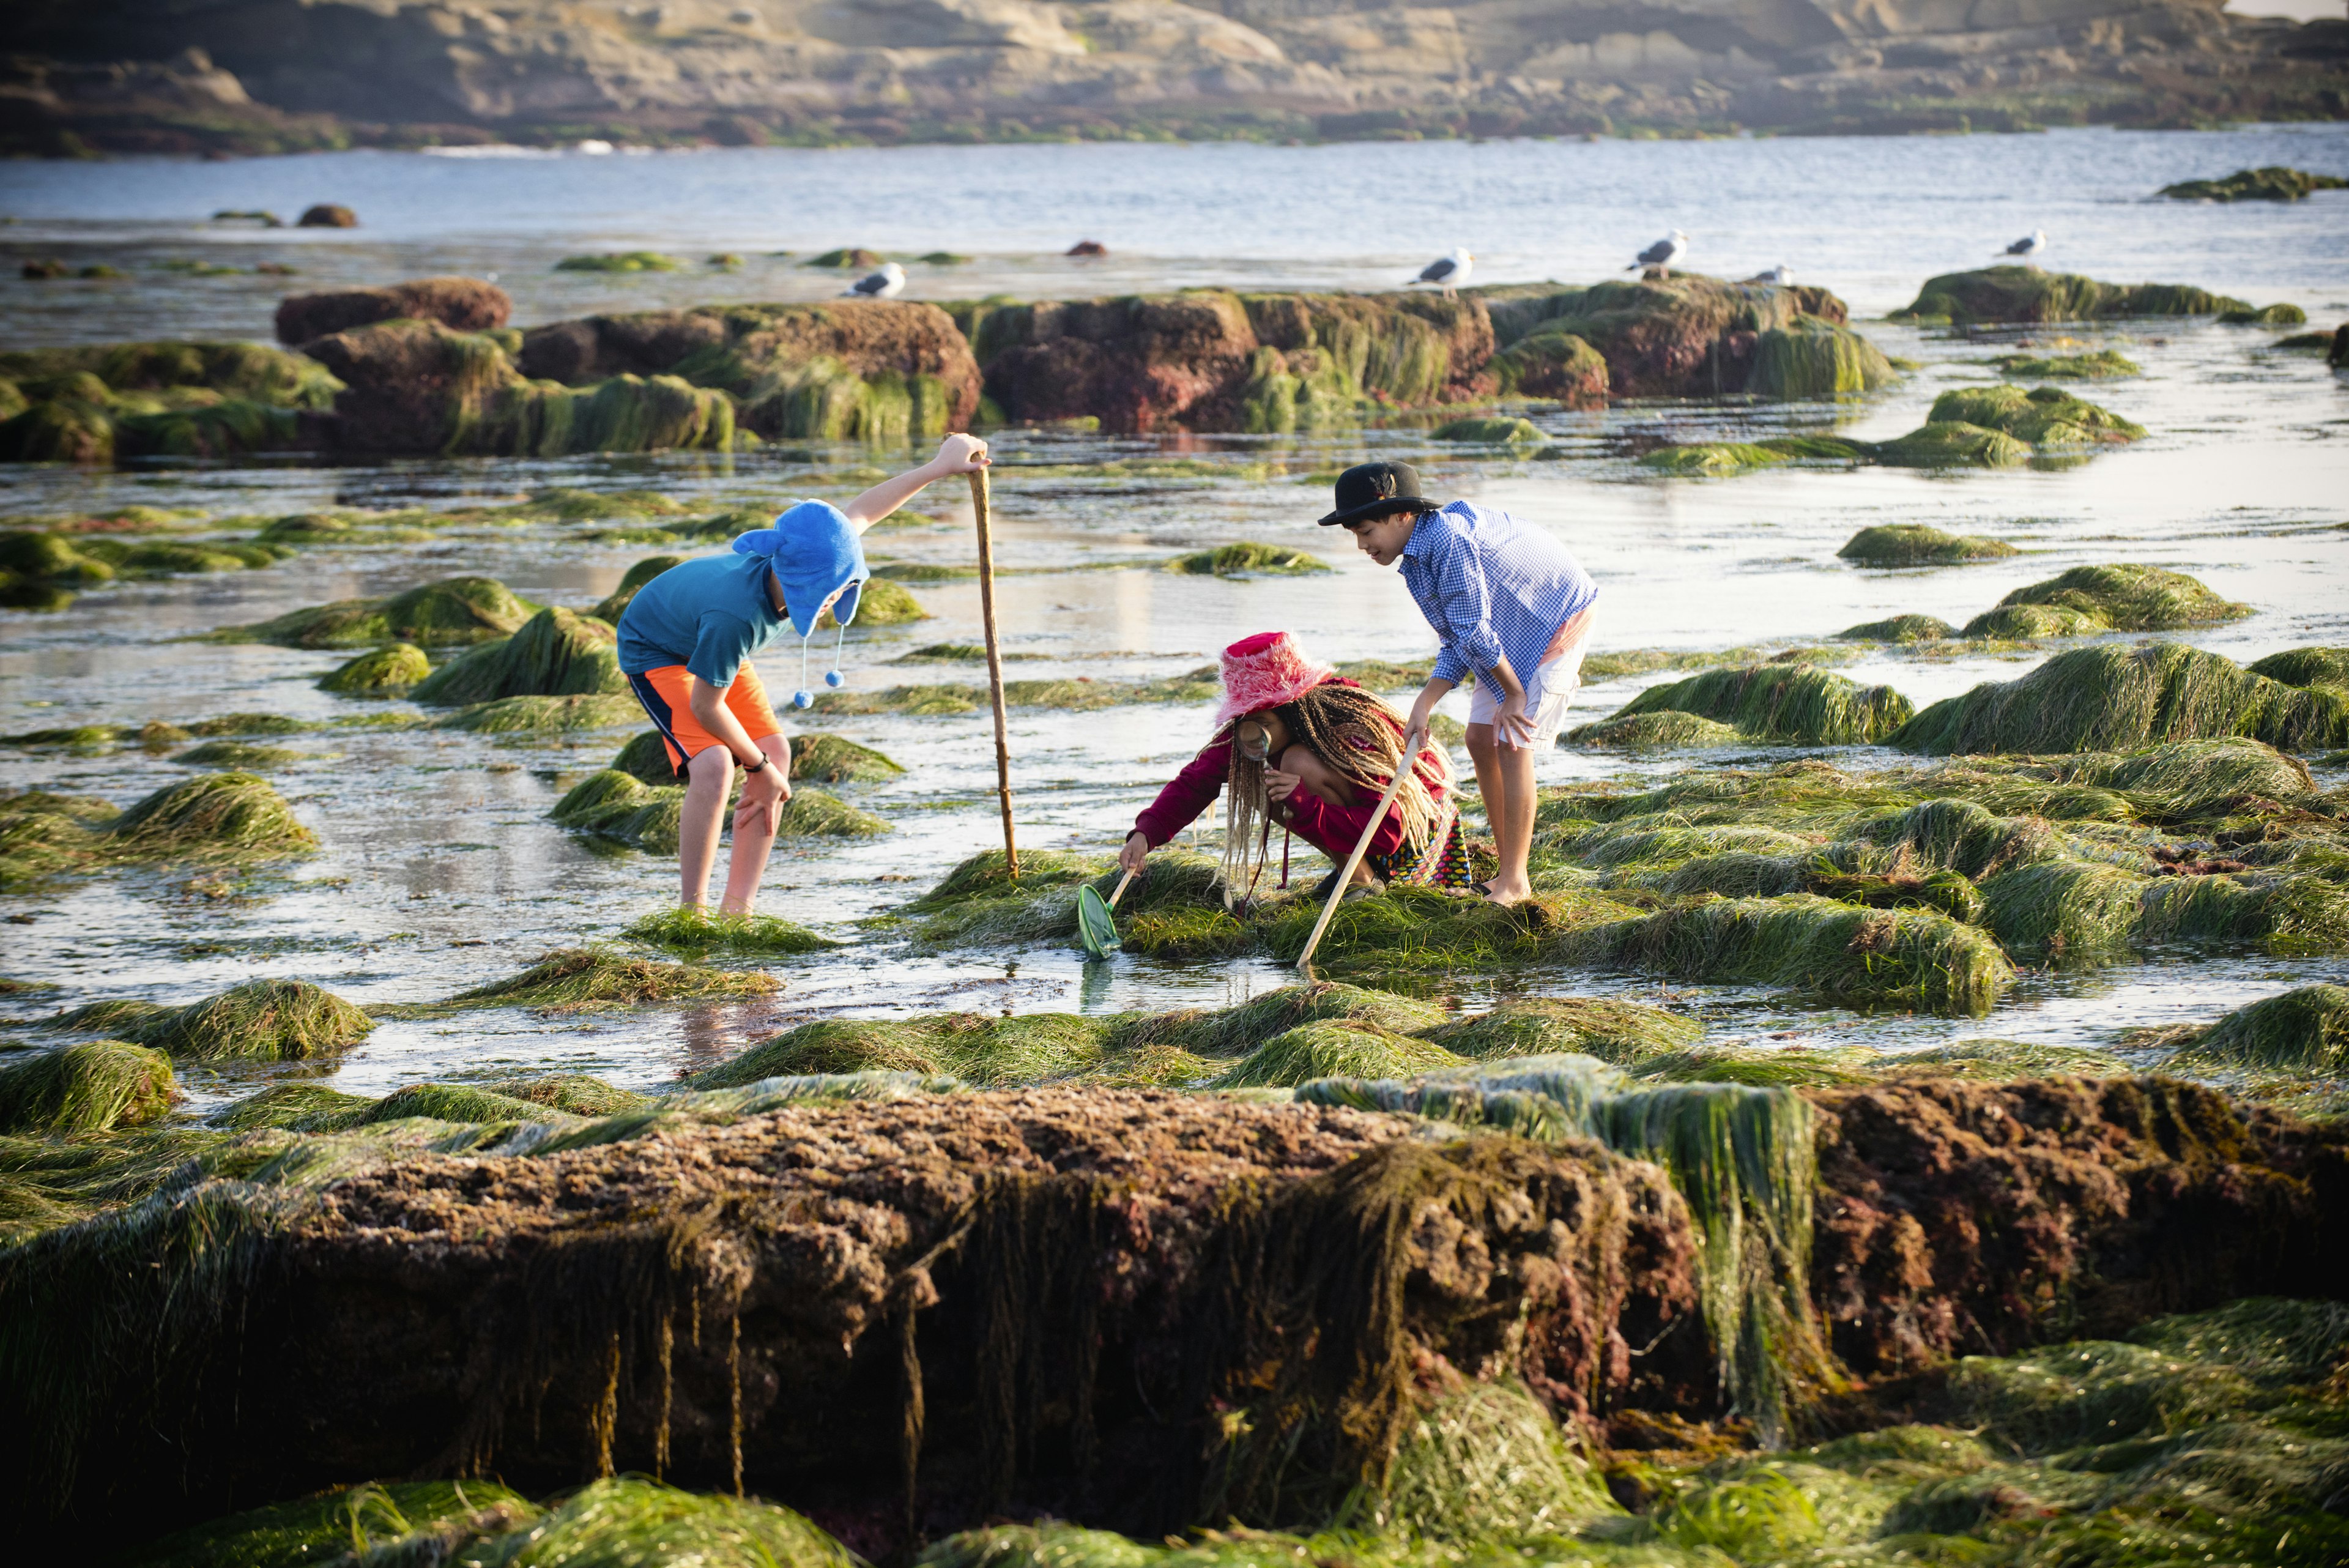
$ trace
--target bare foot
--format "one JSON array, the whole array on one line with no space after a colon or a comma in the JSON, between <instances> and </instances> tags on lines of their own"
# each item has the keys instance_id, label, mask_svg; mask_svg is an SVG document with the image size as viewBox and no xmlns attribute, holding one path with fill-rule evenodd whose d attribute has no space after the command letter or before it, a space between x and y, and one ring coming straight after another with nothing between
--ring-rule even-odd
<instances>
[{"instance_id":1,"label":"bare foot","mask_svg":"<svg viewBox=\"0 0 2349 1568\"><path fill-rule=\"evenodd\" d=\"M1485 898L1487 902L1506 906L1526 902L1533 895L1528 881L1509 882L1496 877L1485 883Z\"/></svg>"}]
</instances>

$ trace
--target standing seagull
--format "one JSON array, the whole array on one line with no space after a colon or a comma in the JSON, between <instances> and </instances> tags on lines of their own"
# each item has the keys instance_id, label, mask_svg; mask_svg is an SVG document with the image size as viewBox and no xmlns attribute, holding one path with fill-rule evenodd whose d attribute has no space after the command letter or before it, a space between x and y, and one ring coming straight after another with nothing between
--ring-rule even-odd
<instances>
[{"instance_id":1,"label":"standing seagull","mask_svg":"<svg viewBox=\"0 0 2349 1568\"><path fill-rule=\"evenodd\" d=\"M2044 230L2034 229L2030 235L2013 242L2000 254L2029 262L2046 247L2049 239Z\"/></svg>"},{"instance_id":2,"label":"standing seagull","mask_svg":"<svg viewBox=\"0 0 2349 1568\"><path fill-rule=\"evenodd\" d=\"M903 290L906 278L904 267L894 262L887 262L877 271L867 275L843 292L844 296L880 299L894 297Z\"/></svg>"},{"instance_id":3,"label":"standing seagull","mask_svg":"<svg viewBox=\"0 0 2349 1568\"><path fill-rule=\"evenodd\" d=\"M1464 284L1472 273L1475 259L1473 254L1464 247L1456 247L1447 255L1432 262L1409 282L1440 285L1448 297L1456 287Z\"/></svg>"},{"instance_id":4,"label":"standing seagull","mask_svg":"<svg viewBox=\"0 0 2349 1568\"><path fill-rule=\"evenodd\" d=\"M1637 259L1627 270L1638 271L1644 267L1655 267L1669 278L1671 269L1689 249L1689 235L1675 228L1668 235L1640 253Z\"/></svg>"}]
</instances>

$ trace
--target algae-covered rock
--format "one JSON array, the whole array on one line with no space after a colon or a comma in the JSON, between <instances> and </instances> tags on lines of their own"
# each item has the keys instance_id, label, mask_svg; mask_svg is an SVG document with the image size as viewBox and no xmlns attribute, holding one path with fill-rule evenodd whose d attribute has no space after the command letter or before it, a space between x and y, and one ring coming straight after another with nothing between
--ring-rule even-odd
<instances>
[{"instance_id":1,"label":"algae-covered rock","mask_svg":"<svg viewBox=\"0 0 2349 1568\"><path fill-rule=\"evenodd\" d=\"M302 1060L336 1055L365 1037L376 1025L366 1013L322 989L300 981L264 980L245 982L207 1000L178 1008L146 1008L136 1017L109 1016L88 1007L61 1016L58 1028L97 1027L109 1030L136 1044L191 1060Z\"/></svg>"},{"instance_id":2,"label":"algae-covered rock","mask_svg":"<svg viewBox=\"0 0 2349 1568\"><path fill-rule=\"evenodd\" d=\"M1837 557L1868 566L1908 566L1998 558L2017 554L2013 546L1988 537L1953 535L1925 524L1884 524L1861 529L1837 551Z\"/></svg>"},{"instance_id":3,"label":"algae-covered rock","mask_svg":"<svg viewBox=\"0 0 2349 1568\"><path fill-rule=\"evenodd\" d=\"M15 1059L0 1068L0 1135L98 1133L152 1122L168 1110L177 1086L168 1058L153 1050L118 1041L99 1041Z\"/></svg>"},{"instance_id":4,"label":"algae-covered rock","mask_svg":"<svg viewBox=\"0 0 2349 1568\"><path fill-rule=\"evenodd\" d=\"M2041 450L2135 441L2145 436L2144 428L2054 387L2043 386L2028 391L2012 385L1959 389L1942 393L1935 401L1928 424L1959 423L2001 431Z\"/></svg>"},{"instance_id":5,"label":"algae-covered rock","mask_svg":"<svg viewBox=\"0 0 2349 1568\"><path fill-rule=\"evenodd\" d=\"M694 954L713 950L784 956L823 950L840 945L798 924L774 917L755 915L719 915L698 907L667 909L634 921L624 934L632 940Z\"/></svg>"},{"instance_id":6,"label":"algae-covered rock","mask_svg":"<svg viewBox=\"0 0 2349 1568\"><path fill-rule=\"evenodd\" d=\"M681 776L671 760L665 739L657 729L646 731L631 738L614 757L606 771L617 771L650 786L664 786L677 783Z\"/></svg>"},{"instance_id":7,"label":"algae-covered rock","mask_svg":"<svg viewBox=\"0 0 2349 1568\"><path fill-rule=\"evenodd\" d=\"M784 805L779 819L778 836L784 838L820 837L872 837L891 830L888 822L855 808L828 792L810 786L796 788Z\"/></svg>"},{"instance_id":8,"label":"algae-covered rock","mask_svg":"<svg viewBox=\"0 0 2349 1568\"><path fill-rule=\"evenodd\" d=\"M1930 278L1914 302L1891 316L1894 320L1946 321L1953 325L2076 321L2112 317L2215 315L2230 308L2245 308L2242 302L2188 286L2150 284L2129 286L2107 285L2081 275L2044 272L2033 266L2004 265Z\"/></svg>"},{"instance_id":9,"label":"algae-covered rock","mask_svg":"<svg viewBox=\"0 0 2349 1568\"><path fill-rule=\"evenodd\" d=\"M794 781L804 779L824 784L884 782L903 775L905 769L880 753L835 735L810 733L791 737L792 764L790 777Z\"/></svg>"},{"instance_id":10,"label":"algae-covered rock","mask_svg":"<svg viewBox=\"0 0 2349 1568\"><path fill-rule=\"evenodd\" d=\"M2164 186L2157 195L2177 200L2230 202L2248 200L2294 202L2303 200L2314 191L2349 188L2349 181L2337 176L2309 172L2287 166L2268 166L2241 170L2222 178L2189 180Z\"/></svg>"},{"instance_id":11,"label":"algae-covered rock","mask_svg":"<svg viewBox=\"0 0 2349 1568\"><path fill-rule=\"evenodd\" d=\"M2180 1041L2178 1053L2166 1065L2171 1068L2257 1069L2335 1076L2349 1067L2349 990L2334 984L2319 984L2294 989L2239 1008Z\"/></svg>"},{"instance_id":12,"label":"algae-covered rock","mask_svg":"<svg viewBox=\"0 0 2349 1568\"><path fill-rule=\"evenodd\" d=\"M429 659L422 649L410 643L399 642L354 658L320 680L319 690L339 694L363 696L401 696L432 673Z\"/></svg>"},{"instance_id":13,"label":"algae-covered rock","mask_svg":"<svg viewBox=\"0 0 2349 1568\"><path fill-rule=\"evenodd\" d=\"M1893 381L1896 371L1885 355L1861 335L1842 325L1806 317L1796 330L1773 329L1760 333L1743 389L1752 397L1784 400L1852 396L1875 390Z\"/></svg>"},{"instance_id":14,"label":"algae-covered rock","mask_svg":"<svg viewBox=\"0 0 2349 1568\"><path fill-rule=\"evenodd\" d=\"M378 1009L380 1016L424 1017L469 1008L510 1006L564 1012L678 1001L709 1000L768 995L780 989L780 981L764 973L626 957L601 948L574 948L550 950L530 968L504 980L467 990L438 1002L395 1009Z\"/></svg>"},{"instance_id":15,"label":"algae-covered rock","mask_svg":"<svg viewBox=\"0 0 2349 1568\"><path fill-rule=\"evenodd\" d=\"M1665 446L1645 453L1639 460L1641 466L1668 474L1685 477L1712 477L1782 465L1793 460L1766 445L1754 442L1712 442Z\"/></svg>"},{"instance_id":16,"label":"algae-covered rock","mask_svg":"<svg viewBox=\"0 0 2349 1568\"><path fill-rule=\"evenodd\" d=\"M625 695L629 690L617 664L616 630L606 622L552 606L538 612L509 639L475 646L436 670L414 688L410 697L423 704L450 706L487 702L512 697L555 697L587 694Z\"/></svg>"},{"instance_id":17,"label":"algae-covered rock","mask_svg":"<svg viewBox=\"0 0 2349 1568\"><path fill-rule=\"evenodd\" d=\"M316 836L295 819L289 805L267 782L251 774L232 772L202 775L154 792L122 813L106 829L111 853L141 859L190 859L212 857L271 857L308 852L317 846Z\"/></svg>"},{"instance_id":18,"label":"algae-covered rock","mask_svg":"<svg viewBox=\"0 0 2349 1568\"><path fill-rule=\"evenodd\" d=\"M1623 1066L1694 1044L1705 1033L1701 1021L1643 1004L1599 997L1516 998L1496 1003L1489 1012L1458 1019L1423 1032L1422 1037L1463 1057L1481 1061L1578 1052Z\"/></svg>"},{"instance_id":19,"label":"algae-covered rock","mask_svg":"<svg viewBox=\"0 0 2349 1568\"><path fill-rule=\"evenodd\" d=\"M124 1560L141 1568L284 1568L295 1563L332 1562L339 1556L399 1555L417 1551L422 1542L453 1540L469 1542L523 1529L539 1518L539 1510L502 1485L475 1478L460 1480L367 1482L239 1512L164 1536Z\"/></svg>"},{"instance_id":20,"label":"algae-covered rock","mask_svg":"<svg viewBox=\"0 0 2349 1568\"><path fill-rule=\"evenodd\" d=\"M506 698L465 707L433 722L432 728L491 734L556 733L621 727L641 720L645 711L633 696L582 694L566 696L524 696Z\"/></svg>"},{"instance_id":21,"label":"algae-covered rock","mask_svg":"<svg viewBox=\"0 0 2349 1568\"><path fill-rule=\"evenodd\" d=\"M1899 643L1943 640L1959 636L1957 628L1935 617L1920 614L1903 614L1881 620L1857 625L1837 634L1838 640L1870 641Z\"/></svg>"},{"instance_id":22,"label":"algae-covered rock","mask_svg":"<svg viewBox=\"0 0 2349 1568\"><path fill-rule=\"evenodd\" d=\"M2329 647L2307 647L2266 656L2249 666L2250 672L2294 687L2323 685L2349 688L2349 648Z\"/></svg>"},{"instance_id":23,"label":"algae-covered rock","mask_svg":"<svg viewBox=\"0 0 2349 1568\"><path fill-rule=\"evenodd\" d=\"M2189 576L2150 566L2107 565L2075 567L2055 577L2012 591L1994 609L1967 624L1963 636L1989 638L2029 638L2084 635L2105 630L2142 631L2165 630L2226 623L2255 613L2250 606L2225 600Z\"/></svg>"},{"instance_id":24,"label":"algae-covered rock","mask_svg":"<svg viewBox=\"0 0 2349 1568\"><path fill-rule=\"evenodd\" d=\"M865 582L859 595L854 624L863 628L905 624L934 618L902 584L878 576ZM817 630L836 628L837 621L828 609L816 620Z\"/></svg>"},{"instance_id":25,"label":"algae-covered rock","mask_svg":"<svg viewBox=\"0 0 2349 1568\"><path fill-rule=\"evenodd\" d=\"M1997 357L1992 361L2006 377L2039 381L2056 379L2106 379L2141 376L2141 368L2115 349L2108 348L2073 355L2037 355L2019 352Z\"/></svg>"},{"instance_id":26,"label":"algae-covered rock","mask_svg":"<svg viewBox=\"0 0 2349 1568\"><path fill-rule=\"evenodd\" d=\"M673 785L652 786L628 773L608 768L591 775L567 792L548 815L558 825L590 833L655 854L672 855L678 851L683 789Z\"/></svg>"},{"instance_id":27,"label":"algae-covered rock","mask_svg":"<svg viewBox=\"0 0 2349 1568\"><path fill-rule=\"evenodd\" d=\"M196 745L171 759L175 764L258 771L284 767L305 759L308 754L296 750L234 740L213 740Z\"/></svg>"},{"instance_id":28,"label":"algae-covered rock","mask_svg":"<svg viewBox=\"0 0 2349 1568\"><path fill-rule=\"evenodd\" d=\"M686 557L676 556L657 556L639 561L629 567L614 591L590 612L593 617L615 627L639 588L668 568L683 563Z\"/></svg>"},{"instance_id":29,"label":"algae-covered rock","mask_svg":"<svg viewBox=\"0 0 2349 1568\"><path fill-rule=\"evenodd\" d=\"M1330 569L1323 560L1300 550L1247 540L1174 558L1169 565L1172 569L1190 574L1235 577L1263 575L1297 575L1327 573Z\"/></svg>"},{"instance_id":30,"label":"algae-covered rock","mask_svg":"<svg viewBox=\"0 0 2349 1568\"><path fill-rule=\"evenodd\" d=\"M1886 686L1862 687L1846 677L1806 664L1771 664L1709 670L1682 680L1649 688L1618 711L1618 719L1662 711L1690 713L1733 725L1745 740L1803 745L1867 744L1884 738L1909 718L1915 710L1906 698Z\"/></svg>"},{"instance_id":31,"label":"algae-covered rock","mask_svg":"<svg viewBox=\"0 0 2349 1568\"><path fill-rule=\"evenodd\" d=\"M2249 672L2223 657L2177 643L2159 642L2131 648L2103 644L2061 654L2015 680L1982 683L1963 695L1931 704L1887 739L1888 745L1926 753L2052 753L2127 751L2175 741L2247 736L2285 751L2306 752L2349 744L2349 693L2327 687L2294 688Z\"/></svg>"},{"instance_id":32,"label":"algae-covered rock","mask_svg":"<svg viewBox=\"0 0 2349 1568\"><path fill-rule=\"evenodd\" d=\"M1545 327L1526 335L1495 356L1491 363L1501 394L1556 399L1562 407L1578 410L1605 407L1610 387L1606 358L1586 340L1565 330Z\"/></svg>"},{"instance_id":33,"label":"algae-covered rock","mask_svg":"<svg viewBox=\"0 0 2349 1568\"><path fill-rule=\"evenodd\" d=\"M1433 440L1478 445L1513 448L1540 445L1546 439L1537 425L1522 418L1479 416L1454 420L1435 427L1430 433Z\"/></svg>"},{"instance_id":34,"label":"algae-covered rock","mask_svg":"<svg viewBox=\"0 0 2349 1568\"><path fill-rule=\"evenodd\" d=\"M1870 452L1880 464L1903 467L2012 466L2029 461L2033 450L2029 444L2005 433L1961 421L1934 421L1905 435L1873 446Z\"/></svg>"},{"instance_id":35,"label":"algae-covered rock","mask_svg":"<svg viewBox=\"0 0 2349 1568\"><path fill-rule=\"evenodd\" d=\"M118 393L180 394L200 392L277 408L323 410L330 406L338 383L316 360L254 342L148 341L67 347L0 352L0 379L48 389L48 394L97 402Z\"/></svg>"},{"instance_id":36,"label":"algae-covered rock","mask_svg":"<svg viewBox=\"0 0 2349 1568\"><path fill-rule=\"evenodd\" d=\"M462 576L423 585L386 598L344 600L296 611L260 623L226 628L210 635L212 640L262 642L308 649L355 648L404 640L425 649L481 642L512 635L539 609L490 577Z\"/></svg>"},{"instance_id":37,"label":"algae-covered rock","mask_svg":"<svg viewBox=\"0 0 2349 1568\"><path fill-rule=\"evenodd\" d=\"M2302 307L2288 303L2277 303L2262 307L2231 310L2222 313L2219 318L2222 324L2233 326L2278 327L2303 326L2308 318Z\"/></svg>"},{"instance_id":38,"label":"algae-covered rock","mask_svg":"<svg viewBox=\"0 0 2349 1568\"><path fill-rule=\"evenodd\" d=\"M1619 750L1654 750L1706 748L1736 743L1742 737L1735 726L1693 713L1662 709L1633 713L1624 713L1571 729L1561 739L1563 744Z\"/></svg>"},{"instance_id":39,"label":"algae-covered rock","mask_svg":"<svg viewBox=\"0 0 2349 1568\"><path fill-rule=\"evenodd\" d=\"M494 284L479 279L441 275L386 286L292 296L282 300L275 312L274 329L279 341L289 346L305 343L323 336L377 322L399 318L431 319L459 331L479 332L505 327L512 308L511 297Z\"/></svg>"},{"instance_id":40,"label":"algae-covered rock","mask_svg":"<svg viewBox=\"0 0 2349 1568\"><path fill-rule=\"evenodd\" d=\"M686 269L688 264L680 258L656 252L639 250L631 252L581 254L565 257L554 265L555 271L609 273L673 272Z\"/></svg>"},{"instance_id":41,"label":"algae-covered rock","mask_svg":"<svg viewBox=\"0 0 2349 1568\"><path fill-rule=\"evenodd\" d=\"M1295 1087L1320 1078L1400 1078L1462 1064L1462 1057L1438 1044L1358 1022L1336 1020L1302 1024L1265 1042L1237 1062L1216 1081L1218 1087Z\"/></svg>"}]
</instances>

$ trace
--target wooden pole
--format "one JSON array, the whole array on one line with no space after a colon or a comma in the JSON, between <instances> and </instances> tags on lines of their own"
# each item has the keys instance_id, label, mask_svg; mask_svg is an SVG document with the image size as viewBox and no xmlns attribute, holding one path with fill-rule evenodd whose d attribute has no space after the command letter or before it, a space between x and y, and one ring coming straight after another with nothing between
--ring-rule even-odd
<instances>
[{"instance_id":1,"label":"wooden pole","mask_svg":"<svg viewBox=\"0 0 2349 1568\"><path fill-rule=\"evenodd\" d=\"M975 513L985 649L994 722L997 767L1008 877L1016 881L1019 874L1014 832L1012 799L1009 770L1008 722L994 597L994 580L991 543L988 470L983 467L971 471L969 480Z\"/></svg>"},{"instance_id":2,"label":"wooden pole","mask_svg":"<svg viewBox=\"0 0 2349 1568\"><path fill-rule=\"evenodd\" d=\"M1409 772L1415 767L1421 732L1413 731L1405 733L1401 759L1391 782L1364 828L1350 856L1341 867L1330 895L1297 963L1298 971L1309 973L1309 963L1318 945L1350 886L1354 873L1365 857L1372 837L1385 816Z\"/></svg>"}]
</instances>

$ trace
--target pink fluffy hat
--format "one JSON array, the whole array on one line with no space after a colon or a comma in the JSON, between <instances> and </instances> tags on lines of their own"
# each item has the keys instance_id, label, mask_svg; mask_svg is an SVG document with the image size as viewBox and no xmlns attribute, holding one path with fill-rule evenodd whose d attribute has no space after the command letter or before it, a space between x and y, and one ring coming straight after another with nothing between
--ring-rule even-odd
<instances>
[{"instance_id":1,"label":"pink fluffy hat","mask_svg":"<svg viewBox=\"0 0 2349 1568\"><path fill-rule=\"evenodd\" d=\"M1308 660L1287 632L1268 632L1244 639L1226 647L1220 659L1224 695L1214 718L1217 729L1237 718L1287 703L1337 674L1333 668Z\"/></svg>"}]
</instances>

